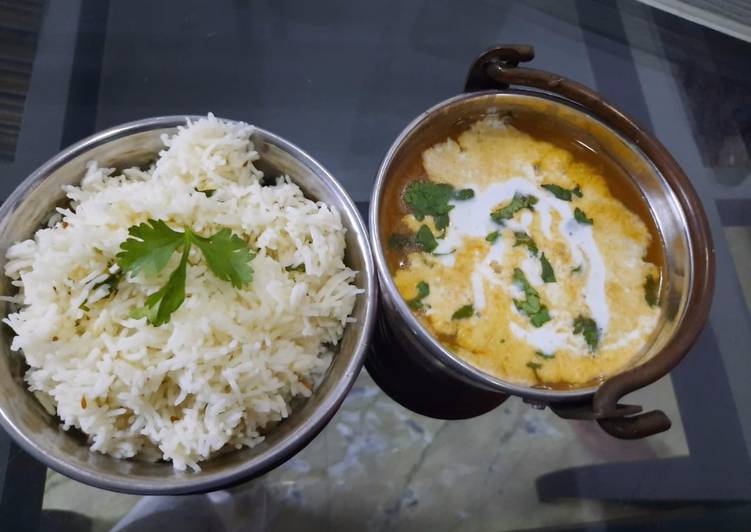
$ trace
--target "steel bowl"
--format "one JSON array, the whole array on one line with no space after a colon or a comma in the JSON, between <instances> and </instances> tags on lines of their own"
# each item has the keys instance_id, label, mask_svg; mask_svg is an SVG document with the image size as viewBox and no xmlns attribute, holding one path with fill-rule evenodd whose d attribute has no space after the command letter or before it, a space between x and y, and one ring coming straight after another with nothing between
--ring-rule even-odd
<instances>
[{"instance_id":1,"label":"steel bowl","mask_svg":"<svg viewBox=\"0 0 751 532\"><path fill-rule=\"evenodd\" d=\"M251 137L261 158L256 165L268 175L287 174L302 188L306 196L337 207L346 230L346 265L359 272L355 284L364 291L357 298L353 314L357 321L347 325L337 353L318 388L284 420L271 430L263 442L255 447L221 453L201 463L201 472L176 472L170 463L113 458L90 450L82 434L63 430L58 419L48 413L25 386L24 375L26 367L23 355L10 351L11 333L4 327L0 344L0 424L21 447L49 467L65 475L95 487L136 494L173 494L205 492L241 482L260 475L279 465L299 451L317 435L337 411L360 371L373 326L377 301L375 274L366 230L361 217L348 194L326 169L298 147L270 132L257 128ZM150 164L163 147L160 136L173 133L191 117L167 116L141 120L114 127L78 142L51 159L24 180L0 208L0 271L4 271L6 250L14 243L31 237L65 198L61 186L79 183L84 173L86 163L93 160L106 167L125 168ZM16 292L3 274L0 281L0 294L7 296ZM3 303L3 316L8 314L8 305Z\"/></svg>"},{"instance_id":2,"label":"steel bowl","mask_svg":"<svg viewBox=\"0 0 751 532\"><path fill-rule=\"evenodd\" d=\"M370 230L381 291L382 309L373 349L365 366L387 393L411 409L433 417L458 418L481 414L497 406L510 395L518 396L539 409L549 406L562 417L598 420L604 429L618 438L637 438L668 429L670 422L660 410L637 415L642 407L619 405L618 400L627 393L650 384L670 371L686 353L706 322L714 283L714 250L704 210L688 178L659 142L591 90L553 73L518 67L518 62L532 59L531 46L501 46L482 55L471 67L465 93L439 103L413 120L396 139L379 167L370 207ZM386 183L401 171L412 157L445 138L461 124L468 125L488 114L522 114L572 132L573 138L603 154L619 165L645 202L659 232L666 259L660 321L648 347L623 372L587 386L561 390L521 385L498 378L470 365L440 343L413 314L396 287L385 260L384 243L389 236L382 234L381 214Z\"/></svg>"}]
</instances>

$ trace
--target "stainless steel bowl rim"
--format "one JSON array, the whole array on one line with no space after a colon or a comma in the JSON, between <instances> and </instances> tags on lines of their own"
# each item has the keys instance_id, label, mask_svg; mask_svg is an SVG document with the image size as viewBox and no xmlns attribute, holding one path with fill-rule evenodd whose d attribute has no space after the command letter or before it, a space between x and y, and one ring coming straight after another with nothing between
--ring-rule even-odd
<instances>
[{"instance_id":1,"label":"stainless steel bowl rim","mask_svg":"<svg viewBox=\"0 0 751 532\"><path fill-rule=\"evenodd\" d=\"M175 478L139 480L124 479L120 476L74 468L69 463L47 454L36 444L33 435L20 431L0 407L0 425L20 447L51 468L67 476L90 485L110 490L136 494L177 494L203 492L236 483L281 464L305 446L328 422L340 406L361 370L375 319L378 295L371 252L363 249L364 270L358 274L364 275L367 285L366 320L358 325L362 330L349 364L329 396L312 415L278 444L249 460L230 469L203 476L199 479L192 478L189 470ZM94 147L112 140L149 130L185 126L188 120L196 120L203 117L194 115L170 115L143 119L118 125L90 136L66 148L43 164L23 181L0 207L0 221L10 217L29 191L60 167ZM254 126L254 130L261 133L277 146L316 171L342 199L343 206L354 219L354 231L368 243L367 231L358 210L345 190L327 170L307 153L292 143L262 128Z\"/></svg>"},{"instance_id":2,"label":"stainless steel bowl rim","mask_svg":"<svg viewBox=\"0 0 751 532\"><path fill-rule=\"evenodd\" d=\"M483 371L463 360L440 343L420 322L410 309L396 287L387 265L379 233L378 220L380 205L380 197L386 181L388 170L404 142L415 129L448 106L462 101L506 94L541 100L551 101L563 105L587 115L608 129L624 143L641 156L659 174L653 163L637 145L625 138L622 134L585 108L550 92L538 90L510 89L492 90L464 93L441 101L420 114L404 128L386 153L378 169L368 214L371 240L381 295L386 301L393 304L400 318L403 319L409 330L435 357L437 362L444 366L463 380L472 382L486 389L522 397L530 403L546 404L583 401L594 395L600 387L601 383L593 386L562 390L539 388L518 384L501 379Z\"/></svg>"}]
</instances>

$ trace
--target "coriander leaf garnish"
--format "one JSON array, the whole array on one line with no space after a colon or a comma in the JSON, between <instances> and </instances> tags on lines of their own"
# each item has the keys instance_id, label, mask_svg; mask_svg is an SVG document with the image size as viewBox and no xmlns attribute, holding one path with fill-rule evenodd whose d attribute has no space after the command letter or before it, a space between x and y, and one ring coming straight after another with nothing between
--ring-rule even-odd
<instances>
[{"instance_id":1,"label":"coriander leaf garnish","mask_svg":"<svg viewBox=\"0 0 751 532\"><path fill-rule=\"evenodd\" d=\"M545 283L551 283L556 282L555 274L551 264L543 252L540 258L541 266L542 270L541 277Z\"/></svg>"},{"instance_id":2,"label":"coriander leaf garnish","mask_svg":"<svg viewBox=\"0 0 751 532\"><path fill-rule=\"evenodd\" d=\"M421 281L416 284L417 296L407 301L408 305L413 309L418 310L423 308L422 300L430 294L430 289L428 283Z\"/></svg>"},{"instance_id":3,"label":"coriander leaf garnish","mask_svg":"<svg viewBox=\"0 0 751 532\"><path fill-rule=\"evenodd\" d=\"M469 304L470 305L465 305L461 307L453 313L451 319L454 320L466 319L472 317L475 312L473 305Z\"/></svg>"},{"instance_id":4,"label":"coriander leaf garnish","mask_svg":"<svg viewBox=\"0 0 751 532\"><path fill-rule=\"evenodd\" d=\"M523 271L519 268L514 268L513 280L523 291L526 299L522 300L514 299L514 303L517 309L529 318L534 327L539 327L551 319L548 309L545 305L541 303L539 294L529 283Z\"/></svg>"},{"instance_id":5,"label":"coriander leaf garnish","mask_svg":"<svg viewBox=\"0 0 751 532\"><path fill-rule=\"evenodd\" d=\"M541 187L552 193L556 198L565 201L571 201L573 195L580 198L582 197L582 193L579 185L572 189L567 189L558 185L552 184L542 184Z\"/></svg>"},{"instance_id":6,"label":"coriander leaf garnish","mask_svg":"<svg viewBox=\"0 0 751 532\"><path fill-rule=\"evenodd\" d=\"M304 263L299 263L301 264L288 266L284 269L288 272L296 272L305 273L306 271L306 267Z\"/></svg>"},{"instance_id":7,"label":"coriander leaf garnish","mask_svg":"<svg viewBox=\"0 0 751 532\"><path fill-rule=\"evenodd\" d=\"M644 285L645 295L645 299L651 308L658 304L658 294L659 288L658 281L650 274L646 276Z\"/></svg>"},{"instance_id":8,"label":"coriander leaf garnish","mask_svg":"<svg viewBox=\"0 0 751 532\"><path fill-rule=\"evenodd\" d=\"M404 202L408 205L417 220L422 221L426 215L434 216L447 215L454 206L449 204L449 200L453 197L454 187L448 184L435 183L427 181L411 182L406 188L403 197Z\"/></svg>"},{"instance_id":9,"label":"coriander leaf garnish","mask_svg":"<svg viewBox=\"0 0 751 532\"><path fill-rule=\"evenodd\" d=\"M122 271L135 275L142 271L146 277L152 277L158 274L167 264L174 251L184 244L186 237L185 233L181 233L170 229L162 220L149 220L148 223L143 223L130 227L128 231L129 238L120 245L121 252L115 257Z\"/></svg>"},{"instance_id":10,"label":"coriander leaf garnish","mask_svg":"<svg viewBox=\"0 0 751 532\"><path fill-rule=\"evenodd\" d=\"M534 206L539 200L534 196L516 193L511 201L506 205L497 209L491 213L491 217L496 223L503 224L505 220L511 219L519 211L526 208L532 211L534 210Z\"/></svg>"},{"instance_id":11,"label":"coriander leaf garnish","mask_svg":"<svg viewBox=\"0 0 751 532\"><path fill-rule=\"evenodd\" d=\"M593 220L586 215L580 208L576 207L574 213L574 217L576 221L582 224L591 225L593 224Z\"/></svg>"},{"instance_id":12,"label":"coriander leaf garnish","mask_svg":"<svg viewBox=\"0 0 751 532\"><path fill-rule=\"evenodd\" d=\"M106 285L108 290L105 297L113 297L117 292L119 283L122 277L123 272L119 270L110 274L103 280L92 285L89 293L95 292L99 288ZM89 312L90 308L88 305L88 297L77 307L85 312ZM107 266L108 270L111 267L112 263L110 261Z\"/></svg>"},{"instance_id":13,"label":"coriander leaf garnish","mask_svg":"<svg viewBox=\"0 0 751 532\"><path fill-rule=\"evenodd\" d=\"M141 311L140 317L146 316L149 325L158 326L168 322L171 316L183 302L185 298L186 271L188 259L189 246L185 246L178 266L171 274L166 284L160 289L146 298L145 304ZM137 310L130 315L138 313Z\"/></svg>"},{"instance_id":14,"label":"coriander leaf garnish","mask_svg":"<svg viewBox=\"0 0 751 532\"><path fill-rule=\"evenodd\" d=\"M249 250L246 242L227 228L222 229L207 238L197 234L185 227L183 233L172 230L162 220L148 220L148 222L129 228L129 238L120 245L121 252L115 257L122 272L132 276L142 272L146 276L155 276L165 267L174 251L182 248L182 254L178 266L171 274L167 282L161 289L147 297L144 307L132 310L130 316L136 318L145 317L151 325L158 326L168 322L172 313L181 305L185 298L185 286L188 257L193 243L200 249L209 269L220 279L230 282L236 289L252 281L253 270L248 263L256 256Z\"/></svg>"},{"instance_id":15,"label":"coriander leaf garnish","mask_svg":"<svg viewBox=\"0 0 751 532\"><path fill-rule=\"evenodd\" d=\"M580 315L573 321L574 330L574 334L582 334L591 352L596 350L599 340L600 332L596 322L593 319Z\"/></svg>"},{"instance_id":16,"label":"coriander leaf garnish","mask_svg":"<svg viewBox=\"0 0 751 532\"><path fill-rule=\"evenodd\" d=\"M115 294L119 285L120 280L122 279L123 273L122 271L117 271L111 274L106 278L102 281L93 285L92 292L102 286L107 286L109 291L108 292L109 296Z\"/></svg>"},{"instance_id":17,"label":"coriander leaf garnish","mask_svg":"<svg viewBox=\"0 0 751 532\"><path fill-rule=\"evenodd\" d=\"M533 256L537 256L539 249L534 241L531 236L524 232L514 232L515 240L513 247L522 246L526 246L530 252Z\"/></svg>"},{"instance_id":18,"label":"coriander leaf garnish","mask_svg":"<svg viewBox=\"0 0 751 532\"><path fill-rule=\"evenodd\" d=\"M542 365L538 363L534 362L527 362L526 366L531 369L534 370L536 370L542 368Z\"/></svg>"},{"instance_id":19,"label":"coriander leaf garnish","mask_svg":"<svg viewBox=\"0 0 751 532\"><path fill-rule=\"evenodd\" d=\"M462 189L454 192L453 197L455 200L462 200L460 201L468 200L473 198L475 194L473 189L466 188L468 189Z\"/></svg>"},{"instance_id":20,"label":"coriander leaf garnish","mask_svg":"<svg viewBox=\"0 0 751 532\"><path fill-rule=\"evenodd\" d=\"M233 234L229 228L224 228L208 238L190 232L191 240L201 251L210 269L218 278L231 283L233 287L239 288L252 281L253 270L248 264L255 256L249 249L246 242L237 235Z\"/></svg>"},{"instance_id":21,"label":"coriander leaf garnish","mask_svg":"<svg viewBox=\"0 0 751 532\"><path fill-rule=\"evenodd\" d=\"M571 272L574 273L578 273L582 272L583 267L582 266L580 263L579 265L572 269Z\"/></svg>"},{"instance_id":22,"label":"coriander leaf garnish","mask_svg":"<svg viewBox=\"0 0 751 532\"><path fill-rule=\"evenodd\" d=\"M423 308L423 304L421 300L418 298L414 298L412 299L407 301L408 305L414 310L419 310Z\"/></svg>"},{"instance_id":23,"label":"coriander leaf garnish","mask_svg":"<svg viewBox=\"0 0 751 532\"><path fill-rule=\"evenodd\" d=\"M437 248L438 244L434 236L431 231L427 225L423 224L418 231L415 237L415 242L425 251L429 253Z\"/></svg>"},{"instance_id":24,"label":"coriander leaf garnish","mask_svg":"<svg viewBox=\"0 0 751 532\"><path fill-rule=\"evenodd\" d=\"M441 214L433 216L434 224L437 230L442 231L449 225L450 219L448 214Z\"/></svg>"},{"instance_id":25,"label":"coriander leaf garnish","mask_svg":"<svg viewBox=\"0 0 751 532\"><path fill-rule=\"evenodd\" d=\"M427 216L432 216L436 230L441 231L448 227L450 221L448 212L455 207L448 202L452 199L462 201L474 198L474 191L470 189L463 189L455 191L453 185L442 183L435 183L428 181L411 182L406 188L402 197L405 202L417 220L421 221Z\"/></svg>"},{"instance_id":26,"label":"coriander leaf garnish","mask_svg":"<svg viewBox=\"0 0 751 532\"><path fill-rule=\"evenodd\" d=\"M544 352L540 351L536 351L535 354L540 357L544 359L551 359L555 358L555 353L549 354L545 354Z\"/></svg>"},{"instance_id":27,"label":"coriander leaf garnish","mask_svg":"<svg viewBox=\"0 0 751 532\"><path fill-rule=\"evenodd\" d=\"M494 231L490 233L485 237L485 240L491 243L491 244L495 242L499 236L499 232L498 231Z\"/></svg>"},{"instance_id":28,"label":"coriander leaf garnish","mask_svg":"<svg viewBox=\"0 0 751 532\"><path fill-rule=\"evenodd\" d=\"M542 305L538 312L530 316L530 320L533 326L537 328L541 327L545 323L551 320L548 310L546 306Z\"/></svg>"}]
</instances>

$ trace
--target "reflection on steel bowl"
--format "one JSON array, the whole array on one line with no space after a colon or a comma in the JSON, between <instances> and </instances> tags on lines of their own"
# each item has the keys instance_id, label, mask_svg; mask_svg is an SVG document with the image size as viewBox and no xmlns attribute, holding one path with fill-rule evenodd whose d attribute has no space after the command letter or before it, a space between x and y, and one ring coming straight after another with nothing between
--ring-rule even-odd
<instances>
[{"instance_id":1,"label":"reflection on steel bowl","mask_svg":"<svg viewBox=\"0 0 751 532\"><path fill-rule=\"evenodd\" d=\"M378 343L365 365L389 394L416 411L439 417L465 417L488 411L512 393L540 407L549 405L563 417L598 419L605 430L618 437L639 437L668 429L669 421L660 411L634 416L641 409L617 405L619 397L664 375L684 356L706 320L713 287L713 249L705 215L688 179L660 144L590 90L552 74L516 66L533 55L528 47L492 49L472 65L466 94L442 102L415 119L394 142L379 170L370 209L370 228L384 303ZM448 386L471 407L430 404L418 390ZM412 376L399 387L399 374ZM509 89L507 85L522 85L527 90ZM401 356L388 355L398 348Z\"/></svg>"},{"instance_id":2,"label":"reflection on steel bowl","mask_svg":"<svg viewBox=\"0 0 751 532\"><path fill-rule=\"evenodd\" d=\"M109 130L67 149L24 182L0 211L0 236L4 244L3 266L19 293L4 279L3 296L22 305L6 319L17 335L2 342L0 419L12 436L50 467L98 487L138 493L174 493L204 491L259 475L286 459L312 439L334 413L358 373L374 316L374 282L367 237L351 200L330 175L300 150L265 131L210 116L202 119L171 117L144 120ZM24 376L35 398L23 385Z\"/></svg>"}]
</instances>

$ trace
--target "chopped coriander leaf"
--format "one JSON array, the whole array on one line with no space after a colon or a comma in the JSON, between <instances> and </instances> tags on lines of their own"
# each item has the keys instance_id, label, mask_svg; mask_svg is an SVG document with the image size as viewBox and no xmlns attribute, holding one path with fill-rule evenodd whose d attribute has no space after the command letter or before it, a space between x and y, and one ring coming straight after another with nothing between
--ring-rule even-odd
<instances>
[{"instance_id":1,"label":"chopped coriander leaf","mask_svg":"<svg viewBox=\"0 0 751 532\"><path fill-rule=\"evenodd\" d=\"M544 352L540 351L536 351L535 354L540 357L544 359L551 359L555 358L555 353L549 354L545 354Z\"/></svg>"},{"instance_id":2,"label":"chopped coriander leaf","mask_svg":"<svg viewBox=\"0 0 751 532\"><path fill-rule=\"evenodd\" d=\"M434 224L437 230L442 231L449 226L450 219L448 214L443 214L439 215L433 216Z\"/></svg>"},{"instance_id":3,"label":"chopped coriander leaf","mask_svg":"<svg viewBox=\"0 0 751 532\"><path fill-rule=\"evenodd\" d=\"M547 306L542 305L539 311L531 316L530 320L533 326L537 328L541 327L545 323L551 320Z\"/></svg>"},{"instance_id":4,"label":"chopped coriander leaf","mask_svg":"<svg viewBox=\"0 0 751 532\"><path fill-rule=\"evenodd\" d=\"M551 283L556 282L555 274L551 264L543 252L540 258L541 265L542 271L541 275L542 279L545 283Z\"/></svg>"},{"instance_id":5,"label":"chopped coriander leaf","mask_svg":"<svg viewBox=\"0 0 751 532\"><path fill-rule=\"evenodd\" d=\"M118 286L123 274L122 271L117 271L109 275L103 280L95 284L91 288L91 293L103 286L107 286L108 292L106 297L110 297L116 294ZM85 312L91 311L87 304L89 299L87 298L77 307ZM112 264L108 263L108 269Z\"/></svg>"},{"instance_id":6,"label":"chopped coriander leaf","mask_svg":"<svg viewBox=\"0 0 751 532\"><path fill-rule=\"evenodd\" d=\"M417 294L415 297L407 301L408 304L412 309L417 310L423 308L422 300L430 294L430 289L428 283L421 281L416 285Z\"/></svg>"},{"instance_id":7,"label":"chopped coriander leaf","mask_svg":"<svg viewBox=\"0 0 751 532\"><path fill-rule=\"evenodd\" d=\"M536 370L541 368L542 366L541 364L534 362L529 362L525 365L528 367L533 370Z\"/></svg>"},{"instance_id":8,"label":"chopped coriander leaf","mask_svg":"<svg viewBox=\"0 0 751 532\"><path fill-rule=\"evenodd\" d=\"M551 319L548 309L545 305L541 303L539 293L530 285L523 272L520 268L514 268L513 280L523 291L526 299L522 300L514 299L515 307L523 314L529 318L534 327L539 327Z\"/></svg>"},{"instance_id":9,"label":"chopped coriander leaf","mask_svg":"<svg viewBox=\"0 0 751 532\"><path fill-rule=\"evenodd\" d=\"M118 286L123 274L122 270L117 272L110 274L107 278L100 282L95 284L92 288L92 291L97 289L102 286L107 286L109 290L108 293L109 296L114 295L117 291Z\"/></svg>"},{"instance_id":10,"label":"chopped coriander leaf","mask_svg":"<svg viewBox=\"0 0 751 532\"><path fill-rule=\"evenodd\" d=\"M415 237L415 242L425 251L429 253L436 249L438 244L434 236L431 231L427 225L423 224L418 231Z\"/></svg>"},{"instance_id":11,"label":"chopped coriander leaf","mask_svg":"<svg viewBox=\"0 0 751 532\"><path fill-rule=\"evenodd\" d=\"M427 297L430 293L430 289L428 283L424 282L425 281L420 281L416 286L418 297L422 298Z\"/></svg>"},{"instance_id":12,"label":"chopped coriander leaf","mask_svg":"<svg viewBox=\"0 0 751 532\"><path fill-rule=\"evenodd\" d=\"M427 216L434 216L447 215L453 206L449 204L449 200L453 197L454 187L448 184L435 183L427 181L410 182L403 195L403 199L417 220L421 221Z\"/></svg>"},{"instance_id":13,"label":"chopped coriander leaf","mask_svg":"<svg viewBox=\"0 0 751 532\"><path fill-rule=\"evenodd\" d=\"M565 201L571 201L572 197L571 195L571 191L560 186L555 184L542 184L541 187L550 192L558 199Z\"/></svg>"},{"instance_id":14,"label":"chopped coriander leaf","mask_svg":"<svg viewBox=\"0 0 751 532\"><path fill-rule=\"evenodd\" d=\"M473 316L475 312L472 304L464 305L454 312L451 318L452 320L456 320L469 318Z\"/></svg>"},{"instance_id":15,"label":"chopped coriander leaf","mask_svg":"<svg viewBox=\"0 0 751 532\"><path fill-rule=\"evenodd\" d=\"M645 295L645 299L651 308L658 304L658 296L659 288L658 281L650 274L646 277L644 285Z\"/></svg>"},{"instance_id":16,"label":"chopped coriander leaf","mask_svg":"<svg viewBox=\"0 0 751 532\"><path fill-rule=\"evenodd\" d=\"M596 322L592 318L588 318L580 315L573 321L574 330L574 334L582 334L592 353L596 350L599 340L600 332Z\"/></svg>"},{"instance_id":17,"label":"chopped coriander leaf","mask_svg":"<svg viewBox=\"0 0 751 532\"><path fill-rule=\"evenodd\" d=\"M516 193L510 203L492 212L491 217L496 223L503 224L505 220L511 219L519 211L526 208L532 211L534 210L534 205L539 201L536 197L529 195L524 195Z\"/></svg>"},{"instance_id":18,"label":"chopped coriander leaf","mask_svg":"<svg viewBox=\"0 0 751 532\"><path fill-rule=\"evenodd\" d=\"M306 267L304 263L301 263L297 265L291 265L286 267L285 270L289 272L298 272L305 273L306 271Z\"/></svg>"},{"instance_id":19,"label":"chopped coriander leaf","mask_svg":"<svg viewBox=\"0 0 751 532\"><path fill-rule=\"evenodd\" d=\"M581 273L583 268L581 264L571 270L572 273Z\"/></svg>"},{"instance_id":20,"label":"chopped coriander leaf","mask_svg":"<svg viewBox=\"0 0 751 532\"><path fill-rule=\"evenodd\" d=\"M519 267L514 269L513 281L518 284L520 288L526 292L529 288L533 290L529 284L523 271Z\"/></svg>"},{"instance_id":21,"label":"chopped coriander leaf","mask_svg":"<svg viewBox=\"0 0 751 532\"><path fill-rule=\"evenodd\" d=\"M572 189L567 189L558 185L552 184L542 184L541 187L550 192L558 199L565 201L571 201L573 196L582 197L582 193L579 185Z\"/></svg>"},{"instance_id":22,"label":"chopped coriander leaf","mask_svg":"<svg viewBox=\"0 0 751 532\"><path fill-rule=\"evenodd\" d=\"M527 233L523 232L514 232L515 240L513 247L522 246L526 246L530 252L533 256L537 256L539 250L536 244L532 238Z\"/></svg>"},{"instance_id":23,"label":"chopped coriander leaf","mask_svg":"<svg viewBox=\"0 0 751 532\"><path fill-rule=\"evenodd\" d=\"M457 200L468 200L473 198L475 194L473 189L466 188L468 189L462 189L457 191L453 193L453 198Z\"/></svg>"},{"instance_id":24,"label":"chopped coriander leaf","mask_svg":"<svg viewBox=\"0 0 751 532\"><path fill-rule=\"evenodd\" d=\"M586 215L580 208L576 207L574 213L574 217L576 221L582 224L591 225L593 224L593 220Z\"/></svg>"},{"instance_id":25,"label":"chopped coriander leaf","mask_svg":"<svg viewBox=\"0 0 751 532\"><path fill-rule=\"evenodd\" d=\"M494 231L490 233L485 237L485 240L491 243L491 244L495 242L499 236L499 232L498 231Z\"/></svg>"},{"instance_id":26,"label":"chopped coriander leaf","mask_svg":"<svg viewBox=\"0 0 751 532\"><path fill-rule=\"evenodd\" d=\"M414 243L411 236L399 233L394 233L389 237L388 244L392 249L396 249L403 248L410 246Z\"/></svg>"}]
</instances>

